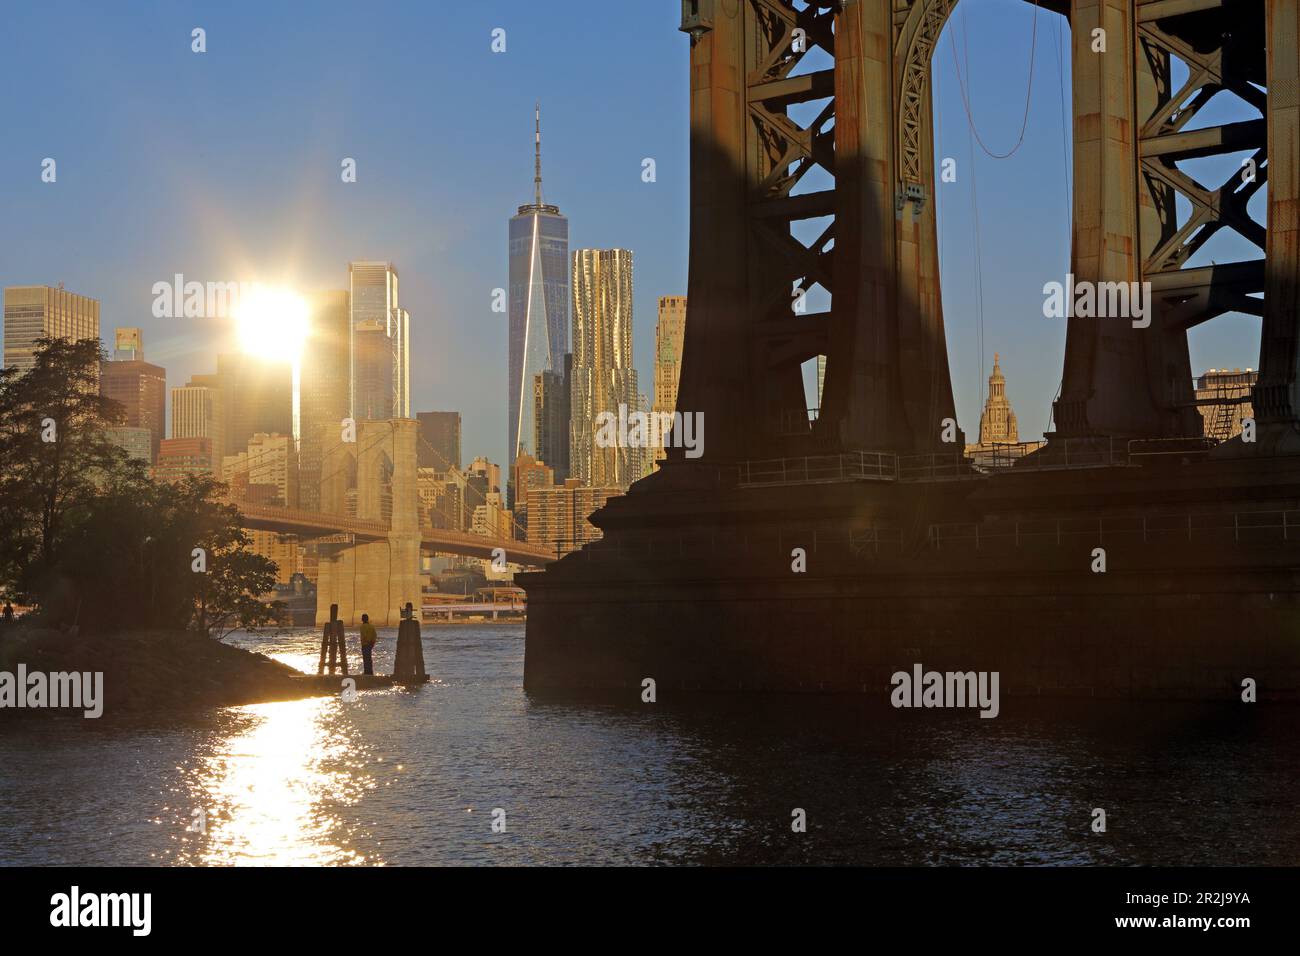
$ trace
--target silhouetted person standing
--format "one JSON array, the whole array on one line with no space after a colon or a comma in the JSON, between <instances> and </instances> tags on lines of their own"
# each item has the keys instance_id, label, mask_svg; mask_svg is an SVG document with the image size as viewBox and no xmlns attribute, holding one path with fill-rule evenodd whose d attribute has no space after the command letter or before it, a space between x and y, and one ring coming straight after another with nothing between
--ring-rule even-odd
<instances>
[{"instance_id":1,"label":"silhouetted person standing","mask_svg":"<svg viewBox=\"0 0 1300 956\"><path fill-rule=\"evenodd\" d=\"M363 661L363 673L367 675L374 675L372 656L373 649L377 641L377 632L373 625L369 623L368 614L363 614L360 629L360 638Z\"/></svg>"},{"instance_id":2,"label":"silhouetted person standing","mask_svg":"<svg viewBox=\"0 0 1300 956\"><path fill-rule=\"evenodd\" d=\"M7 600L3 608L3 621L7 623L14 621L14 610L11 604Z\"/></svg>"}]
</instances>

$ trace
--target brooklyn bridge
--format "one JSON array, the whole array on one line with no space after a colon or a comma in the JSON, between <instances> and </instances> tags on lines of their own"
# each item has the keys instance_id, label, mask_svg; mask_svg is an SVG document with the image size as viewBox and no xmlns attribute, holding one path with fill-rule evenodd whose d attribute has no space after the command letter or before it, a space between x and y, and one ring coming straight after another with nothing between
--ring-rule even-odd
<instances>
[{"instance_id":1,"label":"brooklyn bridge","mask_svg":"<svg viewBox=\"0 0 1300 956\"><path fill-rule=\"evenodd\" d=\"M684 0L681 30L690 37L691 182L688 317L677 409L705 417L710 441L695 461L678 454L592 517L604 539L519 579L530 595L525 682L530 692L606 689L635 693L651 678L661 690L887 692L890 673L920 664L942 670L1000 671L1005 693L1237 699L1247 682L1267 698L1300 693L1300 414L1297 282L1300 278L1300 0L1048 0L1042 5L1068 18L1072 40L1073 196L1070 272L1077 287L1150 289L1148 322L1076 310L1067 319L1059 395L1044 446L991 469L968 460L955 420L938 266L930 57L957 0ZM1232 311L1260 318L1260 354L1250 427L1228 442L1206 438L1193 391L1187 331ZM1258 250L1241 261L1190 264L1209 239L1226 228ZM1203 184L1180 164L1192 158L1245 155L1226 182ZM1222 92L1253 118L1200 126L1197 113ZM810 415L800 367L824 356L822 407ZM829 294L823 313L792 313L789 290L817 286ZM1264 189L1266 221L1252 219L1247 203Z\"/></svg>"},{"instance_id":2,"label":"brooklyn bridge","mask_svg":"<svg viewBox=\"0 0 1300 956\"><path fill-rule=\"evenodd\" d=\"M418 422L412 418L361 422L355 443L336 442L326 450L320 485L320 509L308 510L237 501L242 527L294 535L316 548L319 559L316 614L318 624L330 620L331 605L336 605L340 621L359 625L362 612L379 626L396 626L407 601L417 608L423 605L420 582L421 552L497 559L506 565L536 566L554 559L556 551L520 540L423 526L419 520L416 461ZM352 509L346 503L350 493L356 500Z\"/></svg>"}]
</instances>

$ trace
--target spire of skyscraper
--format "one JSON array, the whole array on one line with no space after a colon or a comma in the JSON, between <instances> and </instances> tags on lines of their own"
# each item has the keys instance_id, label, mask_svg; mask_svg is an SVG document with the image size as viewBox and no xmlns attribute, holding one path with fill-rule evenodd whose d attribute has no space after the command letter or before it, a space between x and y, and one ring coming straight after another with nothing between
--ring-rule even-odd
<instances>
[{"instance_id":1,"label":"spire of skyscraper","mask_svg":"<svg viewBox=\"0 0 1300 956\"><path fill-rule=\"evenodd\" d=\"M535 103L535 205L540 208L542 204L541 150L540 117L540 102Z\"/></svg>"}]
</instances>

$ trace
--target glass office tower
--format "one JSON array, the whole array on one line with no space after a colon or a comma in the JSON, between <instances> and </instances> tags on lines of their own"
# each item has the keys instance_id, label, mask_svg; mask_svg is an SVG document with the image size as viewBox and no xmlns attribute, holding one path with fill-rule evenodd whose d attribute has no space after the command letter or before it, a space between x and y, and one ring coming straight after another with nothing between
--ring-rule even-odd
<instances>
[{"instance_id":1,"label":"glass office tower","mask_svg":"<svg viewBox=\"0 0 1300 956\"><path fill-rule=\"evenodd\" d=\"M520 453L536 454L533 383L535 376L545 371L560 371L568 348L570 285L570 271L568 247L568 222L557 206L543 203L542 192L540 140L540 108L535 112L535 191L533 204L520 206L509 226L508 445L505 461L512 464Z\"/></svg>"},{"instance_id":2,"label":"glass office tower","mask_svg":"<svg viewBox=\"0 0 1300 956\"><path fill-rule=\"evenodd\" d=\"M351 322L351 414L358 420L379 420L410 417L409 392L409 314L399 306L398 275L396 268L389 262L360 261L349 263Z\"/></svg>"}]
</instances>

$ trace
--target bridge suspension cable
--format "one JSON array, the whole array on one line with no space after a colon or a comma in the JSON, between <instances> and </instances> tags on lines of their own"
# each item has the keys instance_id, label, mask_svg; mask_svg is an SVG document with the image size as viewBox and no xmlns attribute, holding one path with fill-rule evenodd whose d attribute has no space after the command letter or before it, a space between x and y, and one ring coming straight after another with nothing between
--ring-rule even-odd
<instances>
[{"instance_id":1,"label":"bridge suspension cable","mask_svg":"<svg viewBox=\"0 0 1300 956\"><path fill-rule=\"evenodd\" d=\"M274 458L278 457L283 453L278 449L273 448L264 450L253 455L247 455L241 467L231 469L230 473L232 477L241 475L248 476L254 468L256 462L265 457ZM320 477L317 482L322 483L336 476L349 467L350 462L345 461L343 465L333 470L329 475ZM226 483L226 471L223 466L219 479ZM344 443L337 441L328 451L334 451ZM322 459L324 456L324 451L322 451Z\"/></svg>"},{"instance_id":2,"label":"bridge suspension cable","mask_svg":"<svg viewBox=\"0 0 1300 956\"><path fill-rule=\"evenodd\" d=\"M1021 127L1016 141L1010 150L1004 153L997 153L989 149L981 137L974 121L969 92L970 64L968 46L966 48L966 69L964 74L957 58L955 46L950 39L950 49L967 120L975 140L987 155L995 159L1005 159L1015 154L1023 143L1027 129L1034 79L1034 72L1039 6L1035 0L1032 27L1029 60L1027 89ZM962 19L963 25L964 45L969 32L965 28L965 14L963 9Z\"/></svg>"},{"instance_id":3,"label":"bridge suspension cable","mask_svg":"<svg viewBox=\"0 0 1300 956\"><path fill-rule=\"evenodd\" d=\"M974 147L979 136L967 109L968 148L971 186L970 190L974 261L976 332L978 361L977 398L976 408L981 409L984 401L985 377L984 293L983 285L982 244L981 224L979 212L977 162ZM968 31L963 12L961 28L965 58L969 65ZM955 68L957 64L955 41L950 33L949 42ZM961 75L959 67L957 73L959 88L961 84Z\"/></svg>"},{"instance_id":4,"label":"bridge suspension cable","mask_svg":"<svg viewBox=\"0 0 1300 956\"><path fill-rule=\"evenodd\" d=\"M452 470L453 466L439 450L430 443L423 436L417 435L418 441L436 457L442 462L444 471ZM526 530L518 521L511 511L510 518L512 529L522 535L521 540L526 540ZM482 499L481 504L487 505L486 493L473 489ZM460 468L455 468L456 472L461 472ZM468 482L464 488L469 489Z\"/></svg>"},{"instance_id":5,"label":"bridge suspension cable","mask_svg":"<svg viewBox=\"0 0 1300 956\"><path fill-rule=\"evenodd\" d=\"M1065 96L1063 38L1060 21L1053 23L1056 35L1056 60L1058 71L1058 87L1060 103L1065 217L1067 244L1072 235L1072 165L1070 161L1067 126L1070 116L1067 108Z\"/></svg>"}]
</instances>

